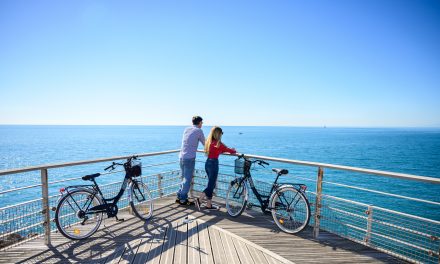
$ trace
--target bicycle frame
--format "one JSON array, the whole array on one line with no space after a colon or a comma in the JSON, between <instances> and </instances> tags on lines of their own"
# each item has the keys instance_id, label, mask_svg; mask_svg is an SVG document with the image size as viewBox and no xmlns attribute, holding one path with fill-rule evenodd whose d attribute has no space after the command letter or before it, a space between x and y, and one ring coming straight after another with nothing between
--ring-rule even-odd
<instances>
[{"instance_id":1,"label":"bicycle frame","mask_svg":"<svg viewBox=\"0 0 440 264\"><path fill-rule=\"evenodd\" d=\"M110 214L112 212L109 210L112 206L116 206L119 200L120 200L129 184L135 184L137 189L138 180L133 179L132 176L126 173L124 180L120 189L117 195L111 198L105 198L99 186L93 177L91 180L94 183L91 185L79 185L66 187L66 195L70 195L69 189L87 188L93 192L93 196L91 196L87 204L82 208L78 205L76 201L72 199L77 206L81 210L87 215L99 213L106 213ZM98 195L103 204L89 208L91 206L93 199ZM142 201L144 198L146 197L142 197ZM142 196L144 195L141 193Z\"/></svg>"},{"instance_id":2,"label":"bicycle frame","mask_svg":"<svg viewBox=\"0 0 440 264\"><path fill-rule=\"evenodd\" d=\"M259 193L254 183L249 169L245 171L244 177L242 177L240 183L239 181L239 186L248 182L251 189L257 199L259 203L259 205L253 204L250 205L252 206L256 206L260 208L263 212L263 213L276 208L271 208L269 205L270 198L272 194L275 190L279 195L278 191L280 187L286 185L290 185L294 187L298 187L296 189L300 192L304 194L304 189L305 185L304 184L292 183L280 183L280 184L277 182L279 178L282 175L278 174L275 180L272 185L269 195L263 195ZM295 200L296 196L292 199ZM285 202L288 204L287 199ZM237 188L237 192L239 189L241 188ZM235 193L234 196L236 195Z\"/></svg>"}]
</instances>

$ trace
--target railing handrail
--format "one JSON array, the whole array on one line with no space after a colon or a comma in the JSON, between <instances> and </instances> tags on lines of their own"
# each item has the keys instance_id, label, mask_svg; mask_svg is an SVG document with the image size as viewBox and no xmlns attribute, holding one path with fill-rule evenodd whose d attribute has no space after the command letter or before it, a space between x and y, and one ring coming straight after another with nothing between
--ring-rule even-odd
<instances>
[{"instance_id":1,"label":"railing handrail","mask_svg":"<svg viewBox=\"0 0 440 264\"><path fill-rule=\"evenodd\" d=\"M246 157L258 159L267 160L286 163L300 165L315 167L320 168L325 168L341 170L357 172L382 176L404 179L432 183L436 184L440 184L440 178L431 177L427 176L421 176L409 174L385 171L369 169L347 166L330 164L324 163L295 160L280 158L247 154L245 154ZM234 156L241 155L241 153L231 155L227 153L226 155ZM198 150L198 152L205 152L202 150Z\"/></svg>"},{"instance_id":2,"label":"railing handrail","mask_svg":"<svg viewBox=\"0 0 440 264\"><path fill-rule=\"evenodd\" d=\"M172 150L159 152L145 153L132 155L112 157L108 158L103 158L91 160L87 160L71 162L59 163L34 166L24 168L20 168L4 170L0 170L0 176L11 174L15 174L20 173L45 169L49 169L80 165L110 161L124 159L134 156L142 157L162 155L167 154L173 153L177 153L181 150L179 149L175 150Z\"/></svg>"}]
</instances>

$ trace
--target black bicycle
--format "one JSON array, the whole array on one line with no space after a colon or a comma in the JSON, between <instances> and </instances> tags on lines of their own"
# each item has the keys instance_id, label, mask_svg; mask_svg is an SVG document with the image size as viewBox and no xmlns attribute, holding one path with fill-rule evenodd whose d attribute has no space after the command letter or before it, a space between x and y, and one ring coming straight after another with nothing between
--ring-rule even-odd
<instances>
[{"instance_id":1,"label":"black bicycle","mask_svg":"<svg viewBox=\"0 0 440 264\"><path fill-rule=\"evenodd\" d=\"M302 231L308 224L310 220L310 206L307 198L305 194L306 185L295 183L278 183L278 178L282 175L287 175L289 170L283 169L271 169L277 174L276 178L271 187L269 195L264 195L259 192L255 186L250 172L252 164L257 164L263 167L270 164L262 160L251 160L242 155L235 160L235 173L244 175L231 181L226 196L226 208L229 215L233 217L239 217L245 209L254 206L260 207L263 213L271 213L276 224L282 231L293 234ZM249 185L260 205L248 203L249 197L248 185Z\"/></svg>"},{"instance_id":2,"label":"black bicycle","mask_svg":"<svg viewBox=\"0 0 440 264\"><path fill-rule=\"evenodd\" d=\"M153 214L153 200L146 184L142 182L142 177L135 178L142 175L142 167L136 156L127 159L125 163L118 163L114 162L104 170L109 171L115 170L116 166L123 166L125 171L125 177L119 192L115 197L106 199L94 178L101 176L99 173L88 175L81 177L85 181L92 181L92 185L79 185L66 187L61 189L62 195L58 202L55 213L55 220L57 227L61 234L70 239L79 240L84 239L89 237L97 231L103 219L103 214L106 213L109 218L114 216L119 222L124 220L117 217L118 209L117 203L125 192L127 185L129 189L128 199L131 207L136 216L145 221L151 218Z\"/></svg>"}]
</instances>

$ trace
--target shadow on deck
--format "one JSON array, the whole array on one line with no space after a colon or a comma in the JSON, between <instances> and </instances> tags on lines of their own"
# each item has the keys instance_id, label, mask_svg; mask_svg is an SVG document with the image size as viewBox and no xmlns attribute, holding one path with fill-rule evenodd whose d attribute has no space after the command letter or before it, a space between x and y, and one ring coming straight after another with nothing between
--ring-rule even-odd
<instances>
[{"instance_id":1,"label":"shadow on deck","mask_svg":"<svg viewBox=\"0 0 440 264\"><path fill-rule=\"evenodd\" d=\"M98 232L85 241L70 241L58 233L53 233L51 246L45 246L42 238L32 240L0 252L0 263L136 263L279 263L403 263L403 261L321 230L319 240L313 238L312 229L308 229L297 235L289 235L278 230L271 217L263 215L257 211L249 210L237 218L230 218L224 210L216 211L196 211L194 207L180 206L174 203L174 197L156 200L154 218L150 221L145 223L123 211L118 216L125 218L125 222L117 222L113 219L106 219Z\"/></svg>"}]
</instances>

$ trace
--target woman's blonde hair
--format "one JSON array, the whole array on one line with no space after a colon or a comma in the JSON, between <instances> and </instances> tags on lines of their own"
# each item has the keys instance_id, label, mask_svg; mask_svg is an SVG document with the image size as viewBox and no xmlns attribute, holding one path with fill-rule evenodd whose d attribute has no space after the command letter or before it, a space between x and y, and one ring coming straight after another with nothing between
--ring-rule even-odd
<instances>
[{"instance_id":1,"label":"woman's blonde hair","mask_svg":"<svg viewBox=\"0 0 440 264\"><path fill-rule=\"evenodd\" d=\"M213 126L205 142L204 150L206 155L209 155L209 150L210 146L213 141L217 141L216 147L219 147L221 143L221 138L223 133L221 128L217 126L214 127Z\"/></svg>"}]
</instances>

